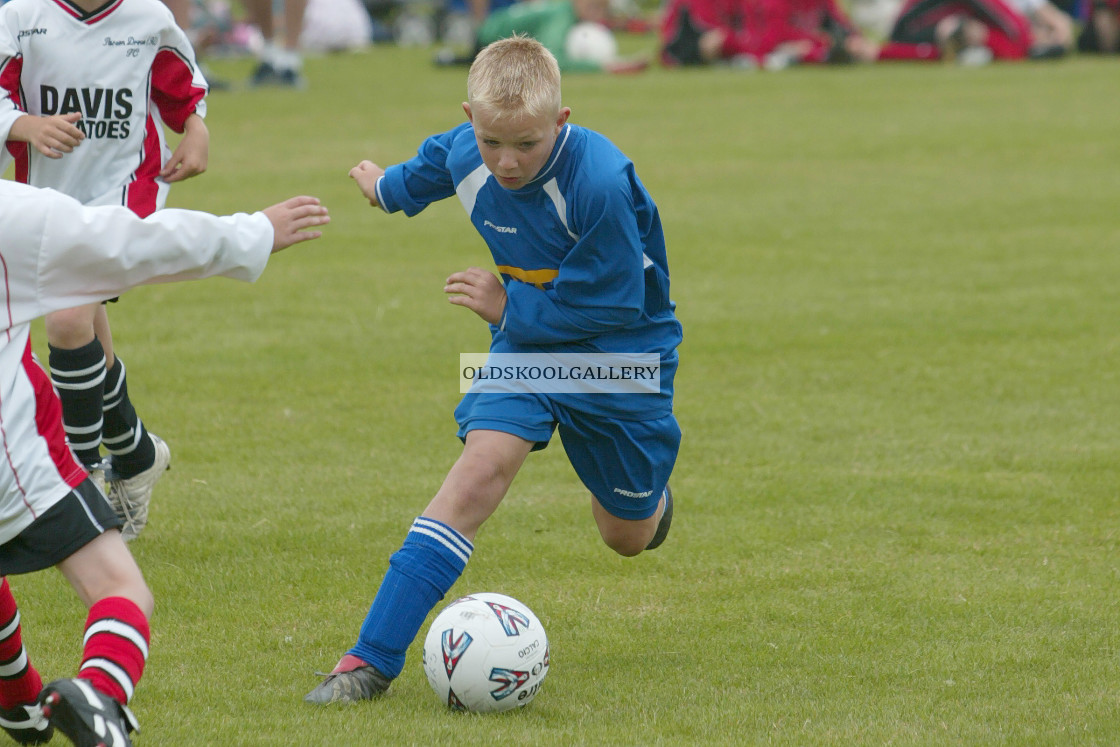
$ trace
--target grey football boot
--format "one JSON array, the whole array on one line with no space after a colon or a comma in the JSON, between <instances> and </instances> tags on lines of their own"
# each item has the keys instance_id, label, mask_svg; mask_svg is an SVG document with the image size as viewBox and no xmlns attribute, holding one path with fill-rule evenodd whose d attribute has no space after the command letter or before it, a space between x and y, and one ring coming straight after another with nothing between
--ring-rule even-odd
<instances>
[{"instance_id":1,"label":"grey football boot","mask_svg":"<svg viewBox=\"0 0 1120 747\"><path fill-rule=\"evenodd\" d=\"M354 656L348 654L343 657L333 671L325 676L325 680L304 697L305 702L320 705L332 703L355 703L373 698L385 692L390 685L391 680L374 667Z\"/></svg>"}]
</instances>

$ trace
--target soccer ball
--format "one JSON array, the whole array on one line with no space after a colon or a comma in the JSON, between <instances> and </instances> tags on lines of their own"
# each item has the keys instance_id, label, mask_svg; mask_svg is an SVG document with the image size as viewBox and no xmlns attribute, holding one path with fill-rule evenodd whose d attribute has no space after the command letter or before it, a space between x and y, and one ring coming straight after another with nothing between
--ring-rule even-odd
<instances>
[{"instance_id":1,"label":"soccer ball","mask_svg":"<svg viewBox=\"0 0 1120 747\"><path fill-rule=\"evenodd\" d=\"M453 709L475 712L500 712L528 704L537 694L549 668L549 646L543 626L531 610L516 599L498 593L478 593L459 598L447 605L435 618L426 636L423 651L423 664L428 681L439 699Z\"/></svg>"},{"instance_id":2,"label":"soccer ball","mask_svg":"<svg viewBox=\"0 0 1120 747\"><path fill-rule=\"evenodd\" d=\"M565 52L568 58L574 61L591 62L606 64L616 60L618 53L618 47L617 42L611 30L602 24L593 22L583 22L575 25L567 34L565 44Z\"/></svg>"}]
</instances>

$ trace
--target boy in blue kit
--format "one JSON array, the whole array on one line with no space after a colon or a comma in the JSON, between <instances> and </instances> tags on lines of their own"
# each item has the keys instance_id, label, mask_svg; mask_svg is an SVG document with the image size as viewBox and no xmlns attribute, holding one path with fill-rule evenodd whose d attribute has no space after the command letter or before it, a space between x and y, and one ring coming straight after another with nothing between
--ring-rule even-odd
<instances>
[{"instance_id":1,"label":"boy in blue kit","mask_svg":"<svg viewBox=\"0 0 1120 747\"><path fill-rule=\"evenodd\" d=\"M673 505L668 483L682 435L672 412L673 379L682 332L670 300L665 244L657 208L635 174L633 164L603 136L569 123L570 109L561 106L559 69L555 58L535 39L515 37L494 42L479 53L468 75L467 123L426 140L413 160L385 169L365 160L349 172L372 205L412 216L435 201L458 195L473 224L489 246L501 277L475 267L450 275L444 289L451 303L468 308L492 326L491 354L657 355L661 386L653 393L580 394L525 390L497 393L468 392L455 411L464 451L393 557L353 648L304 700L312 703L355 702L377 696L402 670L406 651L426 617L464 571L479 527L496 509L530 451L544 448L556 428L575 471L592 494L592 513L604 542L617 553L631 557L661 544L669 530Z\"/></svg>"}]
</instances>

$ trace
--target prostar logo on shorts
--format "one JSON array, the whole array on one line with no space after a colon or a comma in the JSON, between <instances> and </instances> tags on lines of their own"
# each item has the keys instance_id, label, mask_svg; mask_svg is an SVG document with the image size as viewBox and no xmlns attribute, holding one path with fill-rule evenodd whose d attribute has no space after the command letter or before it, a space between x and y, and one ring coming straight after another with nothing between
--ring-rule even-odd
<instances>
[{"instance_id":1,"label":"prostar logo on shorts","mask_svg":"<svg viewBox=\"0 0 1120 747\"><path fill-rule=\"evenodd\" d=\"M647 498L653 494L652 490L640 492L634 492L615 487L613 490L614 493L630 498Z\"/></svg>"}]
</instances>

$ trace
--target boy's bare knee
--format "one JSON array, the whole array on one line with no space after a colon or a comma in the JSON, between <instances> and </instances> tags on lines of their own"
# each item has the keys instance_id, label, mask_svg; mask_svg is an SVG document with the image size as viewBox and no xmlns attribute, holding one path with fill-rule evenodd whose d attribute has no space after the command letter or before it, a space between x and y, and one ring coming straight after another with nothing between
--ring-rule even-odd
<instances>
[{"instance_id":1,"label":"boy's bare knee","mask_svg":"<svg viewBox=\"0 0 1120 747\"><path fill-rule=\"evenodd\" d=\"M597 499L592 496L592 513L601 536L605 544L615 552L626 557L632 557L641 553L652 539L657 527L657 518L653 517L641 520L627 520L616 517L609 513Z\"/></svg>"},{"instance_id":2,"label":"boy's bare knee","mask_svg":"<svg viewBox=\"0 0 1120 747\"><path fill-rule=\"evenodd\" d=\"M49 340L53 346L68 349L81 347L93 341L94 337L94 324L93 315L86 306L59 311L48 315L44 321L45 329Z\"/></svg>"},{"instance_id":3,"label":"boy's bare knee","mask_svg":"<svg viewBox=\"0 0 1120 747\"><path fill-rule=\"evenodd\" d=\"M605 544L616 553L625 557L632 557L641 553L646 547L652 537L641 522L631 522L621 523L608 521L599 524L600 534Z\"/></svg>"},{"instance_id":4,"label":"boy's bare knee","mask_svg":"<svg viewBox=\"0 0 1120 747\"><path fill-rule=\"evenodd\" d=\"M635 541L631 538L616 538L608 539L604 536L604 542L614 551L618 554L625 557L633 557L641 553L645 548L648 543L648 540L644 542Z\"/></svg>"}]
</instances>

